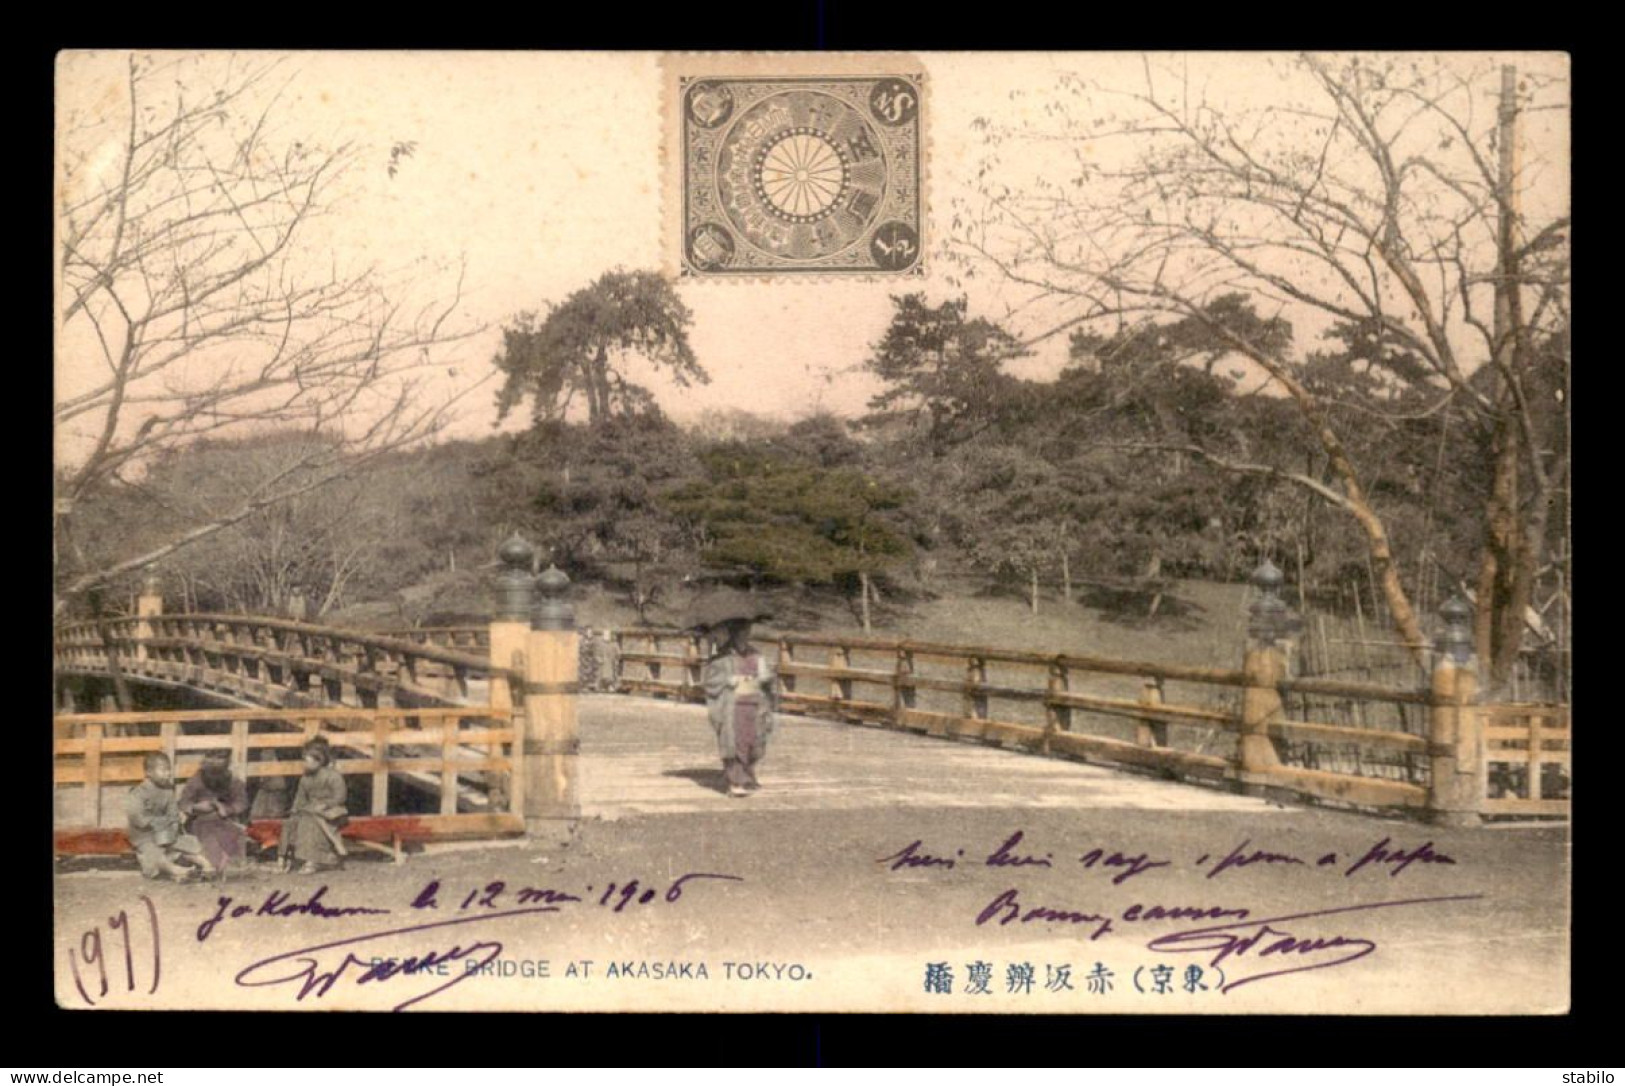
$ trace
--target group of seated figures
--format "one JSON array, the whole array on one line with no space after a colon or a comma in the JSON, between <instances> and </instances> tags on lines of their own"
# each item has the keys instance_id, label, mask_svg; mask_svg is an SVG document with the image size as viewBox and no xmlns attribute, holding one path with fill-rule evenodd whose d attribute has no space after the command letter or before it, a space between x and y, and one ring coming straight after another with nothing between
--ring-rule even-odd
<instances>
[{"instance_id":1,"label":"group of seated figures","mask_svg":"<svg viewBox=\"0 0 1625 1086\"><path fill-rule=\"evenodd\" d=\"M126 796L128 835L144 877L151 879L166 876L182 882L201 874L223 877L230 867L247 863L249 819L259 817L282 817L276 864L280 870L312 873L339 867L348 851L339 833L348 818L346 783L332 764L332 752L326 739L317 735L302 746L302 771L291 804L284 804L285 787L262 788L251 806L246 783L232 772L229 751L219 750L208 752L199 771L177 792L171 761L164 753L149 754L144 761L145 779ZM267 778L282 785L281 777Z\"/></svg>"}]
</instances>

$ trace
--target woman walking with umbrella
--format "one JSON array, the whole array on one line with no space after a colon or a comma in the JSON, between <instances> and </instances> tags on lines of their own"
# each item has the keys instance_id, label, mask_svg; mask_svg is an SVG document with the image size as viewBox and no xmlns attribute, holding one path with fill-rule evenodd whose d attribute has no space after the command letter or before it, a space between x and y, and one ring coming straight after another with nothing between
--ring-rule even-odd
<instances>
[{"instance_id":1,"label":"woman walking with umbrella","mask_svg":"<svg viewBox=\"0 0 1625 1086\"><path fill-rule=\"evenodd\" d=\"M704 667L702 682L706 694L710 723L715 731L729 795L743 798L760 787L754 769L764 756L773 727L777 695L773 666L750 641L751 624L771 616L741 594L713 597L702 606L703 619L695 625L710 636L717 650Z\"/></svg>"}]
</instances>

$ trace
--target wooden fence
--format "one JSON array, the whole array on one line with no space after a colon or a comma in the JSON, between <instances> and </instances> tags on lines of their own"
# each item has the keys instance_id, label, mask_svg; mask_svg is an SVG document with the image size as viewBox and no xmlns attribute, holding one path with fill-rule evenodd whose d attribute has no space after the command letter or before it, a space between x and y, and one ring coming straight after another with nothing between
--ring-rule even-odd
<instances>
[{"instance_id":1,"label":"wooden fence","mask_svg":"<svg viewBox=\"0 0 1625 1086\"><path fill-rule=\"evenodd\" d=\"M1079 655L1018 652L985 647L849 637L785 635L775 639L783 705L788 711L1149 770L1196 782L1236 781L1289 797L1375 809L1423 811L1433 806L1432 768L1440 755L1459 756L1438 742L1441 714L1474 714L1487 768L1507 749L1522 750L1527 779L1543 779L1535 793L1484 801L1483 815L1567 816L1567 708L1558 707L1473 706L1433 691L1319 678L1258 677L1248 670L1174 665ZM653 629L618 630L621 691L701 701L702 644L690 634ZM1389 710L1367 714L1388 726L1360 726L1289 717L1290 708L1354 703ZM1482 795L1496 796L1493 777ZM1516 794L1517 780L1502 789Z\"/></svg>"},{"instance_id":2,"label":"wooden fence","mask_svg":"<svg viewBox=\"0 0 1625 1086\"><path fill-rule=\"evenodd\" d=\"M1528 705L1494 705L1481 708L1483 738L1485 746L1485 797L1482 811L1487 815L1528 816L1567 816L1570 808L1570 710L1568 706Z\"/></svg>"},{"instance_id":3,"label":"wooden fence","mask_svg":"<svg viewBox=\"0 0 1625 1086\"><path fill-rule=\"evenodd\" d=\"M480 707L447 708L160 711L61 715L54 719L54 772L59 808L78 809L78 817L58 815L58 850L67 852L106 851L121 845L106 828L124 826L123 806L108 799L144 778L144 757L157 751L169 755L177 783L191 778L209 750L230 750L234 773L246 779L252 795L269 779L296 777L303 772L298 749L315 734L325 736L334 751L334 766L350 784L352 811L366 819L366 830L387 839L481 837L523 832L521 774L514 772L519 727L511 710Z\"/></svg>"}]
</instances>

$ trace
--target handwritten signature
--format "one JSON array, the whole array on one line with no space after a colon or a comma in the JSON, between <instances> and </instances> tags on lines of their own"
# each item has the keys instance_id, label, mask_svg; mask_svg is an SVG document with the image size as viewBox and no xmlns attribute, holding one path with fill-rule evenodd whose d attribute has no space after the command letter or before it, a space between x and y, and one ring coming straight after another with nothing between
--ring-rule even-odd
<instances>
[{"instance_id":1,"label":"handwritten signature","mask_svg":"<svg viewBox=\"0 0 1625 1086\"><path fill-rule=\"evenodd\" d=\"M494 941L477 941L465 946L457 944L443 950L430 950L406 957L364 961L347 948L423 932L520 916L561 911L559 905L544 905L498 912L484 913L370 933L302 948L263 959L239 971L234 982L241 987L296 985L295 1000L326 996L353 965L358 971L351 975L357 985L416 975L438 976L437 966L468 958L476 967L488 964L501 954L504 944ZM449 989L478 974L474 967L460 972L453 970L447 981L394 1005L394 1011L403 1011ZM320 954L344 948L344 957L332 968L324 967Z\"/></svg>"},{"instance_id":2,"label":"handwritten signature","mask_svg":"<svg viewBox=\"0 0 1625 1086\"><path fill-rule=\"evenodd\" d=\"M354 947L472 924L531 915L561 912L565 907L585 904L584 897L560 890L514 889L496 881L469 893L456 908L463 916L371 932L296 949L256 961L238 972L234 982L241 987L287 987L296 1001L327 996L343 979L358 986L403 978L446 977L445 981L397 1003L392 1010L405 1011L477 975L501 955L504 944L491 938L424 949L402 956L358 958ZM677 903L691 880L744 881L740 876L692 871L674 880L663 894L634 880L622 886L611 882L595 903L606 911L619 914L630 904ZM390 912L386 909L334 907L322 903L320 890L306 903L275 902L276 907L254 914L278 917L297 915L335 916ZM413 910L439 910L441 885L436 879L424 887L409 904ZM249 906L229 907L230 898L222 898L214 918L199 927L199 941L206 939L219 920ZM503 894L510 894L520 907L501 908ZM465 963L462 972L444 968L455 961ZM332 957L341 950L344 955L333 964Z\"/></svg>"},{"instance_id":3,"label":"handwritten signature","mask_svg":"<svg viewBox=\"0 0 1625 1086\"><path fill-rule=\"evenodd\" d=\"M1274 959L1291 956L1305 963L1254 974L1227 980L1220 990L1226 993L1243 985L1275 977L1348 964L1375 952L1378 943L1364 936L1337 934L1301 937L1279 925L1328 916L1390 908L1480 899L1482 894L1433 896L1361 904L1254 919L1250 908L1214 905L1182 906L1136 903L1115 914L1022 903L1019 891L1013 888L1003 891L978 913L975 922L979 927L994 921L1000 926L1016 923L1092 925L1088 940L1094 941L1115 930L1114 922L1137 923L1161 920L1226 920L1221 924L1181 930L1154 938L1145 945L1154 952L1184 954L1213 952L1209 963L1216 968L1230 958ZM1327 951L1337 956L1310 959Z\"/></svg>"},{"instance_id":4,"label":"handwritten signature","mask_svg":"<svg viewBox=\"0 0 1625 1086\"><path fill-rule=\"evenodd\" d=\"M1229 958L1250 954L1261 960L1273 956L1294 956L1300 959L1330 951L1338 956L1228 980L1220 989L1224 993L1250 983L1302 972L1345 965L1374 953L1377 943L1364 937L1339 934L1302 938L1278 926L1288 922L1375 910L1481 899L1481 894L1424 897L1359 904L1283 915L1185 930L1158 937L1145 944L1149 950L1166 953L1214 952L1209 962L1216 967Z\"/></svg>"}]
</instances>

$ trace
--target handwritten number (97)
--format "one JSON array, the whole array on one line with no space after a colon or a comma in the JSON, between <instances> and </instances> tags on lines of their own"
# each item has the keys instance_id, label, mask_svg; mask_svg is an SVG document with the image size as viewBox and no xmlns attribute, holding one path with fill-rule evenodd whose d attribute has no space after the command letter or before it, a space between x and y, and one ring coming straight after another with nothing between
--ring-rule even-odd
<instances>
[{"instance_id":1,"label":"handwritten number (97)","mask_svg":"<svg viewBox=\"0 0 1625 1086\"><path fill-rule=\"evenodd\" d=\"M110 989L105 949L101 927L97 926L82 932L77 949L70 948L67 955L77 991L88 1005L94 1005L96 1000L108 996ZM107 919L107 926L120 934L124 952L126 992L136 991L135 953L131 922L127 911L121 910ZM147 994L156 993L161 975L161 949L156 907L149 897L142 895L141 900L147 907L153 951L152 981ZM82 962L85 967L95 966L100 986L94 998L87 989L80 968Z\"/></svg>"},{"instance_id":2,"label":"handwritten number (97)","mask_svg":"<svg viewBox=\"0 0 1625 1086\"><path fill-rule=\"evenodd\" d=\"M83 933L80 940L79 952L87 966L97 965L100 976L100 989L98 995L103 998L108 994L109 988L102 948L101 934L99 928L94 928ZM85 997L87 1002L92 1002L81 984L80 991ZM78 973L75 967L75 977L78 982ZM72 960L72 954L70 950L70 963Z\"/></svg>"},{"instance_id":3,"label":"handwritten number (97)","mask_svg":"<svg viewBox=\"0 0 1625 1086\"><path fill-rule=\"evenodd\" d=\"M127 989L131 991L135 990L135 980L132 950L130 940L128 915L123 909L109 919L108 926L114 930L120 932L123 944L127 978Z\"/></svg>"}]
</instances>

